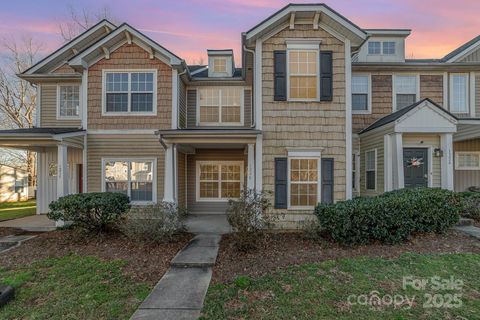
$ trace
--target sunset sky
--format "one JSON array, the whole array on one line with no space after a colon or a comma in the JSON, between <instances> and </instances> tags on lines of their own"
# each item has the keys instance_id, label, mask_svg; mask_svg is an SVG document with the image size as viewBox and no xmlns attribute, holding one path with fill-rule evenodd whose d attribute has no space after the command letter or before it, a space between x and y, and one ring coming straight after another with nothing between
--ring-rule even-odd
<instances>
[{"instance_id":1,"label":"sunset sky","mask_svg":"<svg viewBox=\"0 0 480 320\"><path fill-rule=\"evenodd\" d=\"M112 1L100 0L64 1L60 0L1 0L2 8L0 12L0 38L19 38L23 35L30 35L39 42L43 43L42 56L47 54L62 44L58 25L69 18L68 7L69 3L79 10L85 8L93 13L106 6L117 23L127 22L190 63L198 63L201 58L204 62L207 48L216 49L233 48L237 57L240 50L240 35L271 14L290 2L300 2L304 3L309 1L258 0L137 0L133 1L119 0ZM408 58L436 58L441 57L463 43L480 34L480 20L478 16L480 9L480 1L476 0L435 1L431 0L337 0L324 2L362 28L412 28L412 34L407 40L406 54ZM239 57L236 64L240 64Z\"/></svg>"}]
</instances>

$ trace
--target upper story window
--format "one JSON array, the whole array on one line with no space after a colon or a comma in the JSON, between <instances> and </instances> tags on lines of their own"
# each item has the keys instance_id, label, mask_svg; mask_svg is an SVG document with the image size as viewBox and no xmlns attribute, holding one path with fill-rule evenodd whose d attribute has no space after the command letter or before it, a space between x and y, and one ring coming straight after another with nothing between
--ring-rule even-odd
<instances>
[{"instance_id":1,"label":"upper story window","mask_svg":"<svg viewBox=\"0 0 480 320\"><path fill-rule=\"evenodd\" d=\"M369 112L370 108L369 98L370 86L370 80L368 75L352 75L352 109L353 113L365 113Z\"/></svg>"},{"instance_id":2,"label":"upper story window","mask_svg":"<svg viewBox=\"0 0 480 320\"><path fill-rule=\"evenodd\" d=\"M450 74L450 111L453 113L469 113L468 94L468 83L469 79L468 78L468 74Z\"/></svg>"},{"instance_id":3,"label":"upper story window","mask_svg":"<svg viewBox=\"0 0 480 320\"><path fill-rule=\"evenodd\" d=\"M319 82L318 77L319 71L318 64L319 60L318 55L318 50L288 50L288 72L289 94L289 100L318 100L319 94Z\"/></svg>"},{"instance_id":4,"label":"upper story window","mask_svg":"<svg viewBox=\"0 0 480 320\"><path fill-rule=\"evenodd\" d=\"M130 72L122 71L106 71L104 74L104 114L156 114L156 81L157 83L156 71L134 71Z\"/></svg>"},{"instance_id":5,"label":"upper story window","mask_svg":"<svg viewBox=\"0 0 480 320\"><path fill-rule=\"evenodd\" d=\"M417 76L413 75L395 75L394 81L395 103L396 110L399 110L405 107L409 106L413 104L417 101L417 87L418 85L417 80Z\"/></svg>"},{"instance_id":6,"label":"upper story window","mask_svg":"<svg viewBox=\"0 0 480 320\"><path fill-rule=\"evenodd\" d=\"M391 41L386 41L382 43L382 48L384 56L385 55L394 55L395 53L395 42Z\"/></svg>"},{"instance_id":7,"label":"upper story window","mask_svg":"<svg viewBox=\"0 0 480 320\"><path fill-rule=\"evenodd\" d=\"M79 119L80 92L80 85L59 85L57 88L57 117L67 119Z\"/></svg>"},{"instance_id":8,"label":"upper story window","mask_svg":"<svg viewBox=\"0 0 480 320\"><path fill-rule=\"evenodd\" d=\"M243 88L239 87L209 87L199 89L198 110L197 114L199 114L198 121L198 125L241 125L243 121L242 113L243 105L242 96Z\"/></svg>"},{"instance_id":9,"label":"upper story window","mask_svg":"<svg viewBox=\"0 0 480 320\"><path fill-rule=\"evenodd\" d=\"M222 58L218 57L220 58L213 58L213 71L216 73L226 73L227 71L227 60L226 58Z\"/></svg>"},{"instance_id":10,"label":"upper story window","mask_svg":"<svg viewBox=\"0 0 480 320\"><path fill-rule=\"evenodd\" d=\"M381 53L381 42L377 41L372 41L368 42L368 54L372 54L372 55L376 54L377 55Z\"/></svg>"}]
</instances>

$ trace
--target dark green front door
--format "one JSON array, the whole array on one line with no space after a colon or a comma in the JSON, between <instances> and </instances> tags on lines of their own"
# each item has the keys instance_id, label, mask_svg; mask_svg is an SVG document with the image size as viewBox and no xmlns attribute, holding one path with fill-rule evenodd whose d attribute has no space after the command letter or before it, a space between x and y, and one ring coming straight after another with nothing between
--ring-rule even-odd
<instances>
[{"instance_id":1,"label":"dark green front door","mask_svg":"<svg viewBox=\"0 0 480 320\"><path fill-rule=\"evenodd\" d=\"M404 148L403 151L404 177L404 184L405 188L424 187L428 186L428 148Z\"/></svg>"}]
</instances>

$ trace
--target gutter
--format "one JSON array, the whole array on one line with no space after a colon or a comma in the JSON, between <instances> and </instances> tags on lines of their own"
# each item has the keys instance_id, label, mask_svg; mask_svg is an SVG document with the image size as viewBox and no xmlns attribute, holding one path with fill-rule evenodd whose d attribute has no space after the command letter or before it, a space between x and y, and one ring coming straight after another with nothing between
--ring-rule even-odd
<instances>
[{"instance_id":1,"label":"gutter","mask_svg":"<svg viewBox=\"0 0 480 320\"><path fill-rule=\"evenodd\" d=\"M165 150L169 149L168 148L164 141L163 136L160 132L161 131L155 131L155 133L154 134L159 136L159 141L162 146L164 149Z\"/></svg>"}]
</instances>

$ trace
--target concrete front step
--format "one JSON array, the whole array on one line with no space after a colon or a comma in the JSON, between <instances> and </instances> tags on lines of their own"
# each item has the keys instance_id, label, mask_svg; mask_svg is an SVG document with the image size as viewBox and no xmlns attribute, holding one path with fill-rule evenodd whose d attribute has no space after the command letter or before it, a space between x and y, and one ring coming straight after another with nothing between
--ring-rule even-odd
<instances>
[{"instance_id":1,"label":"concrete front step","mask_svg":"<svg viewBox=\"0 0 480 320\"><path fill-rule=\"evenodd\" d=\"M469 226L473 225L474 220L469 218L460 218L459 222L455 225L458 226Z\"/></svg>"}]
</instances>

